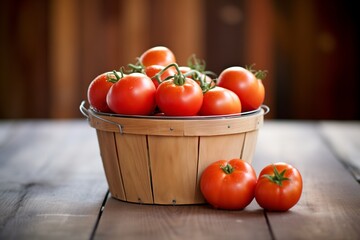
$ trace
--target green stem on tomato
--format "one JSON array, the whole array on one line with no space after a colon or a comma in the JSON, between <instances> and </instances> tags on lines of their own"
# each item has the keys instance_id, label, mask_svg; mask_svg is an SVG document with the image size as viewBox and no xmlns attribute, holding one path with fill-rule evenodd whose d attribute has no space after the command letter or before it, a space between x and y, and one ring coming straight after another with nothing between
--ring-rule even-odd
<instances>
[{"instance_id":1,"label":"green stem on tomato","mask_svg":"<svg viewBox=\"0 0 360 240\"><path fill-rule=\"evenodd\" d=\"M143 65L129 64L128 65L128 66L130 69L129 73L144 73L144 67Z\"/></svg>"},{"instance_id":2,"label":"green stem on tomato","mask_svg":"<svg viewBox=\"0 0 360 240\"><path fill-rule=\"evenodd\" d=\"M221 166L220 168L227 174L231 174L234 170L234 168L228 163L227 162L225 166Z\"/></svg>"},{"instance_id":3,"label":"green stem on tomato","mask_svg":"<svg viewBox=\"0 0 360 240\"><path fill-rule=\"evenodd\" d=\"M120 77L118 73L116 70L113 70L112 73L114 75L111 75L111 73L108 73L107 76L107 81L112 83L116 83L117 82L122 78L124 77L123 69L121 68L119 71L121 75Z\"/></svg>"},{"instance_id":4,"label":"green stem on tomato","mask_svg":"<svg viewBox=\"0 0 360 240\"><path fill-rule=\"evenodd\" d=\"M181 71L179 68L178 64L174 63L171 63L165 67L158 73L154 76L151 78L155 78L159 83L160 84L162 82L160 77L167 69L171 67L175 67L175 68L177 72L175 75L168 79L169 81L172 77L175 85L181 86L184 85L186 77Z\"/></svg>"},{"instance_id":5,"label":"green stem on tomato","mask_svg":"<svg viewBox=\"0 0 360 240\"><path fill-rule=\"evenodd\" d=\"M290 181L290 179L286 177L284 177L284 175L287 169L284 169L280 174L279 172L275 166L273 164L273 169L274 175L272 175L266 174L262 176L268 179L272 182L280 186L282 186L282 182L285 181Z\"/></svg>"}]
</instances>

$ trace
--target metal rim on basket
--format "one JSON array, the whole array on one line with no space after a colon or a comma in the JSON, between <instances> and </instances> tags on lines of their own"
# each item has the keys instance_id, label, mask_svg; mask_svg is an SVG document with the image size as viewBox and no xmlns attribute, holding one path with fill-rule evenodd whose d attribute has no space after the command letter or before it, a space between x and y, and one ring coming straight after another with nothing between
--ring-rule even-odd
<instances>
[{"instance_id":1,"label":"metal rim on basket","mask_svg":"<svg viewBox=\"0 0 360 240\"><path fill-rule=\"evenodd\" d=\"M246 112L243 112L239 114L216 115L206 116L164 116L134 115L128 115L111 113L107 113L99 112L92 108L91 106L87 109L85 106L86 101L82 101L80 107L79 107L81 112L84 116L88 118L89 116L88 110L89 111L90 110L97 115L107 116L112 117L135 118L147 119L166 120L174 119L177 120L192 120L213 119L234 118L244 117L245 116L249 116L260 113L261 109L262 110L264 111L263 115L265 115L270 112L270 108L266 105L261 105L258 109Z\"/></svg>"}]
</instances>

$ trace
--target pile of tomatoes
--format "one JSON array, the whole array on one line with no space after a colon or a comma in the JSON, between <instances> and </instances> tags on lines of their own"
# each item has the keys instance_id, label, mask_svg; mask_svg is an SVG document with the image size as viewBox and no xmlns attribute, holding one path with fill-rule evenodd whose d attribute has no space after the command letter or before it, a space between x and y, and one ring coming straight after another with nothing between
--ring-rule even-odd
<instances>
[{"instance_id":1,"label":"pile of tomatoes","mask_svg":"<svg viewBox=\"0 0 360 240\"><path fill-rule=\"evenodd\" d=\"M206 201L214 207L219 209L238 210L243 209L251 203L254 198L261 208L271 211L286 211L293 207L300 199L302 192L302 176L298 170L288 163L280 162L268 165L261 170L258 179L252 166L248 163L240 159L233 159L229 161L223 160L217 161L209 165L202 173L200 181L200 189Z\"/></svg>"},{"instance_id":2,"label":"pile of tomatoes","mask_svg":"<svg viewBox=\"0 0 360 240\"><path fill-rule=\"evenodd\" d=\"M174 53L166 47L157 46L148 49L141 54L136 64L128 64L127 68L122 67L120 70L105 72L93 79L88 88L87 95L89 103L93 109L100 112L130 115L151 115L184 116L238 114L242 112L258 109L264 101L265 95L265 90L261 80L265 76L264 71L255 71L250 68L235 66L225 69L217 76L213 73L205 69L205 61L198 59L194 56L190 57L187 65L178 65Z\"/></svg>"}]
</instances>

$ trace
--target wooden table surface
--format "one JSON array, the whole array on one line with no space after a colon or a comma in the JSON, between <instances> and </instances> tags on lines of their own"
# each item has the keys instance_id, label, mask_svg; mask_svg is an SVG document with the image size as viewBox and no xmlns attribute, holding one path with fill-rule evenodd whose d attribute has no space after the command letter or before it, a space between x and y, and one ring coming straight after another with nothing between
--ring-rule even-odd
<instances>
[{"instance_id":1,"label":"wooden table surface","mask_svg":"<svg viewBox=\"0 0 360 240\"><path fill-rule=\"evenodd\" d=\"M208 204L179 206L143 205L116 200L109 194L100 156L95 130L89 126L86 120L27 120L9 121L0 121L0 239L240 239L360 239L360 122L314 121L286 121L266 120L259 133L253 165L257 173L266 165L274 162L285 161L296 167L302 173L304 185L301 199L290 211L281 213L263 211L254 200L248 207L241 211L214 210Z\"/></svg>"}]
</instances>

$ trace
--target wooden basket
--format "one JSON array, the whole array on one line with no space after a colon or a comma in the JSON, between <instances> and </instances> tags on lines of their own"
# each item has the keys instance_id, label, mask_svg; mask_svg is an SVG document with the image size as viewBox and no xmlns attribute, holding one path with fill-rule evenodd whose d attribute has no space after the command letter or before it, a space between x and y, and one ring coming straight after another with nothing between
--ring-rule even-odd
<instances>
[{"instance_id":1,"label":"wooden basket","mask_svg":"<svg viewBox=\"0 0 360 240\"><path fill-rule=\"evenodd\" d=\"M88 119L91 126L96 129L102 161L110 192L113 197L122 201L150 204L197 204L205 202L200 191L199 182L202 171L214 161L222 159L229 160L233 158L240 158L250 163L254 154L258 131L263 123L263 116L270 110L266 106L252 113L232 116L174 118L149 116L124 116L99 113L84 107L84 101L80 106L80 110Z\"/></svg>"}]
</instances>

